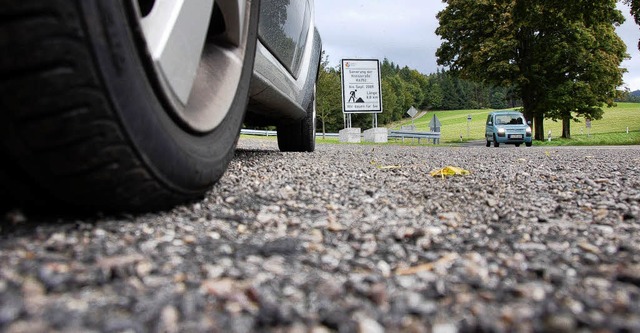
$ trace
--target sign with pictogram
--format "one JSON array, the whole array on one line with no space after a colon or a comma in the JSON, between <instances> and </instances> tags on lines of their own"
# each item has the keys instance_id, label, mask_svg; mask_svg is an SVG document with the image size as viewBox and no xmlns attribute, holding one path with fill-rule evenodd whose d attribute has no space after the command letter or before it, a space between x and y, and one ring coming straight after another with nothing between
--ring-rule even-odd
<instances>
[{"instance_id":1,"label":"sign with pictogram","mask_svg":"<svg viewBox=\"0 0 640 333\"><path fill-rule=\"evenodd\" d=\"M380 71L379 59L342 59L342 97L343 113L382 113L382 101Z\"/></svg>"}]
</instances>

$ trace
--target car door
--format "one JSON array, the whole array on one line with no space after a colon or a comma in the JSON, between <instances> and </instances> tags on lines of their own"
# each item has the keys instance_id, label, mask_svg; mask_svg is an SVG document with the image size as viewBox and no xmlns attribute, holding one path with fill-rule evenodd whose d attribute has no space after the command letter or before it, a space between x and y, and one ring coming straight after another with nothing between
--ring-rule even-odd
<instances>
[{"instance_id":1,"label":"car door","mask_svg":"<svg viewBox=\"0 0 640 333\"><path fill-rule=\"evenodd\" d=\"M306 44L311 21L311 8L308 0L262 0L259 27L259 39L296 80L299 75L302 57L305 49Z\"/></svg>"},{"instance_id":2,"label":"car door","mask_svg":"<svg viewBox=\"0 0 640 333\"><path fill-rule=\"evenodd\" d=\"M492 140L493 134L493 122L494 114L490 113L487 118L485 129L485 136L487 140L488 141Z\"/></svg>"}]
</instances>

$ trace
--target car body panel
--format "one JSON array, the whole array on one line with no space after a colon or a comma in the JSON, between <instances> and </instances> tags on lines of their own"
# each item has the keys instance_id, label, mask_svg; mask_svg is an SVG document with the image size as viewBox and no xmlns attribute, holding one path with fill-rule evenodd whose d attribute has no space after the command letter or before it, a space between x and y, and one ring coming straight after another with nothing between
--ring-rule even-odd
<instances>
[{"instance_id":1,"label":"car body panel","mask_svg":"<svg viewBox=\"0 0 640 333\"><path fill-rule=\"evenodd\" d=\"M294 78L298 77L302 58L308 37L308 33L311 22L311 5L309 1L299 0L295 1L285 0L262 0L261 4L259 28L259 38L263 46L267 48L281 63L291 74Z\"/></svg>"},{"instance_id":2,"label":"car body panel","mask_svg":"<svg viewBox=\"0 0 640 333\"><path fill-rule=\"evenodd\" d=\"M521 112L515 111L497 111L489 113L486 123L485 136L487 142L493 142L495 141L500 144L514 144L518 145L524 143L529 145L532 141L531 128Z\"/></svg>"},{"instance_id":3,"label":"car body panel","mask_svg":"<svg viewBox=\"0 0 640 333\"><path fill-rule=\"evenodd\" d=\"M321 41L320 36L315 26L313 4L313 0L299 1L263 0L262 4L260 29L252 81L250 88L250 98L247 117L248 122L273 125L279 122L299 120L305 117L308 105L313 101L313 93L318 71L321 54ZM274 19L272 15L278 15L279 19ZM263 15L268 15L267 19L263 19Z\"/></svg>"}]
</instances>

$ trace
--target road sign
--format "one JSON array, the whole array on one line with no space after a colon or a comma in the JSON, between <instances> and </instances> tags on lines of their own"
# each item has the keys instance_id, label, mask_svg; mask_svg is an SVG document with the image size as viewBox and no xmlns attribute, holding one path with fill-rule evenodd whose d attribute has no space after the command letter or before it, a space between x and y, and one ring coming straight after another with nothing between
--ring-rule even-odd
<instances>
[{"instance_id":1,"label":"road sign","mask_svg":"<svg viewBox=\"0 0 640 333\"><path fill-rule=\"evenodd\" d=\"M440 132L441 130L441 123L435 114L434 114L432 119L429 124L429 127L432 132Z\"/></svg>"},{"instance_id":2,"label":"road sign","mask_svg":"<svg viewBox=\"0 0 640 333\"><path fill-rule=\"evenodd\" d=\"M411 106L411 107L406 113L412 118L413 118L417 115L418 111L414 108L416 107Z\"/></svg>"},{"instance_id":3,"label":"road sign","mask_svg":"<svg viewBox=\"0 0 640 333\"><path fill-rule=\"evenodd\" d=\"M375 59L342 59L342 77L343 113L382 113L382 108L381 79L380 80L379 60Z\"/></svg>"}]
</instances>

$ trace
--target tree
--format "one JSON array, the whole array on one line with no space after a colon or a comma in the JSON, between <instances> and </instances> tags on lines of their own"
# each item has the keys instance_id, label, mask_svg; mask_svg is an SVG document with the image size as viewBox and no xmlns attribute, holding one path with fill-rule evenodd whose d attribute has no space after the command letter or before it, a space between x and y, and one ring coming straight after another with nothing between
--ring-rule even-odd
<instances>
[{"instance_id":1,"label":"tree","mask_svg":"<svg viewBox=\"0 0 640 333\"><path fill-rule=\"evenodd\" d=\"M566 120L571 118L574 111L594 119L601 117L603 104L612 101L616 88L620 85L623 71L619 67L626 54L624 42L615 34L614 26L625 20L615 6L616 0L484 0L480 1L462 0L442 0L449 5L437 15L441 24L435 32L445 41L437 51L438 64L448 66L451 71L459 73L462 77L504 87L512 86L522 102L525 115L528 119L534 119L535 139L544 140L543 120L547 117Z\"/></svg>"},{"instance_id":2,"label":"tree","mask_svg":"<svg viewBox=\"0 0 640 333\"><path fill-rule=\"evenodd\" d=\"M506 89L500 88L495 88L491 90L490 100L490 104L491 108L496 109L503 109L508 107Z\"/></svg>"},{"instance_id":3,"label":"tree","mask_svg":"<svg viewBox=\"0 0 640 333\"><path fill-rule=\"evenodd\" d=\"M387 77L392 76L398 74L399 71L398 66L391 61L387 58L384 58L380 67L381 67L381 77Z\"/></svg>"},{"instance_id":4,"label":"tree","mask_svg":"<svg viewBox=\"0 0 640 333\"><path fill-rule=\"evenodd\" d=\"M474 93L476 84L469 81L460 79L455 73L449 72L440 72L436 77L439 87L441 87L442 96L439 108L446 110L466 109L478 107L476 106L482 103L475 100L476 96Z\"/></svg>"},{"instance_id":5,"label":"tree","mask_svg":"<svg viewBox=\"0 0 640 333\"><path fill-rule=\"evenodd\" d=\"M614 25L624 20L620 12L610 9L615 8L615 3L609 4L605 2L584 2L581 7L572 7L565 9L567 14L581 19L567 22L557 29L556 53L562 55L548 60L556 64L562 70L549 73L558 84L556 89L549 91L550 96L547 117L556 120L560 119L563 123L563 138L571 138L570 124L582 116L593 119L601 119L603 112L601 105L613 106L615 99L621 94L616 90L623 82L622 74L626 71L617 67L626 55L626 47L616 34ZM609 64L618 64L613 67Z\"/></svg>"},{"instance_id":6,"label":"tree","mask_svg":"<svg viewBox=\"0 0 640 333\"><path fill-rule=\"evenodd\" d=\"M329 67L329 57L323 52L323 59L320 65L320 69L316 86L317 95L316 108L317 118L322 127L323 139L328 127L330 131L339 130L342 123L341 81L339 72L335 68Z\"/></svg>"},{"instance_id":7,"label":"tree","mask_svg":"<svg viewBox=\"0 0 640 333\"><path fill-rule=\"evenodd\" d=\"M385 112L391 112L391 121L396 121L400 120L404 117L404 113L413 105L414 101L412 96L409 90L409 84L402 80L399 75L395 74L396 75L389 76L384 79L389 85L391 89L391 93L396 96L396 107L391 110L385 106Z\"/></svg>"},{"instance_id":8,"label":"tree","mask_svg":"<svg viewBox=\"0 0 640 333\"><path fill-rule=\"evenodd\" d=\"M425 98L425 92L423 87L427 86L427 79L415 69L411 69L406 66L400 70L398 74L401 79L407 84L407 89L413 100L411 105L418 108L421 107Z\"/></svg>"},{"instance_id":9,"label":"tree","mask_svg":"<svg viewBox=\"0 0 640 333\"><path fill-rule=\"evenodd\" d=\"M383 78L381 81L381 85L383 104L384 111L380 114L378 119L380 123L385 124L389 123L393 121L393 114L398 108L397 101L398 99L394 91L393 87L387 78Z\"/></svg>"},{"instance_id":10,"label":"tree","mask_svg":"<svg viewBox=\"0 0 640 333\"><path fill-rule=\"evenodd\" d=\"M443 98L443 92L441 87L436 80L435 77L428 77L428 83L425 88L425 98L421 107L421 108L426 110L438 107L442 104Z\"/></svg>"}]
</instances>

